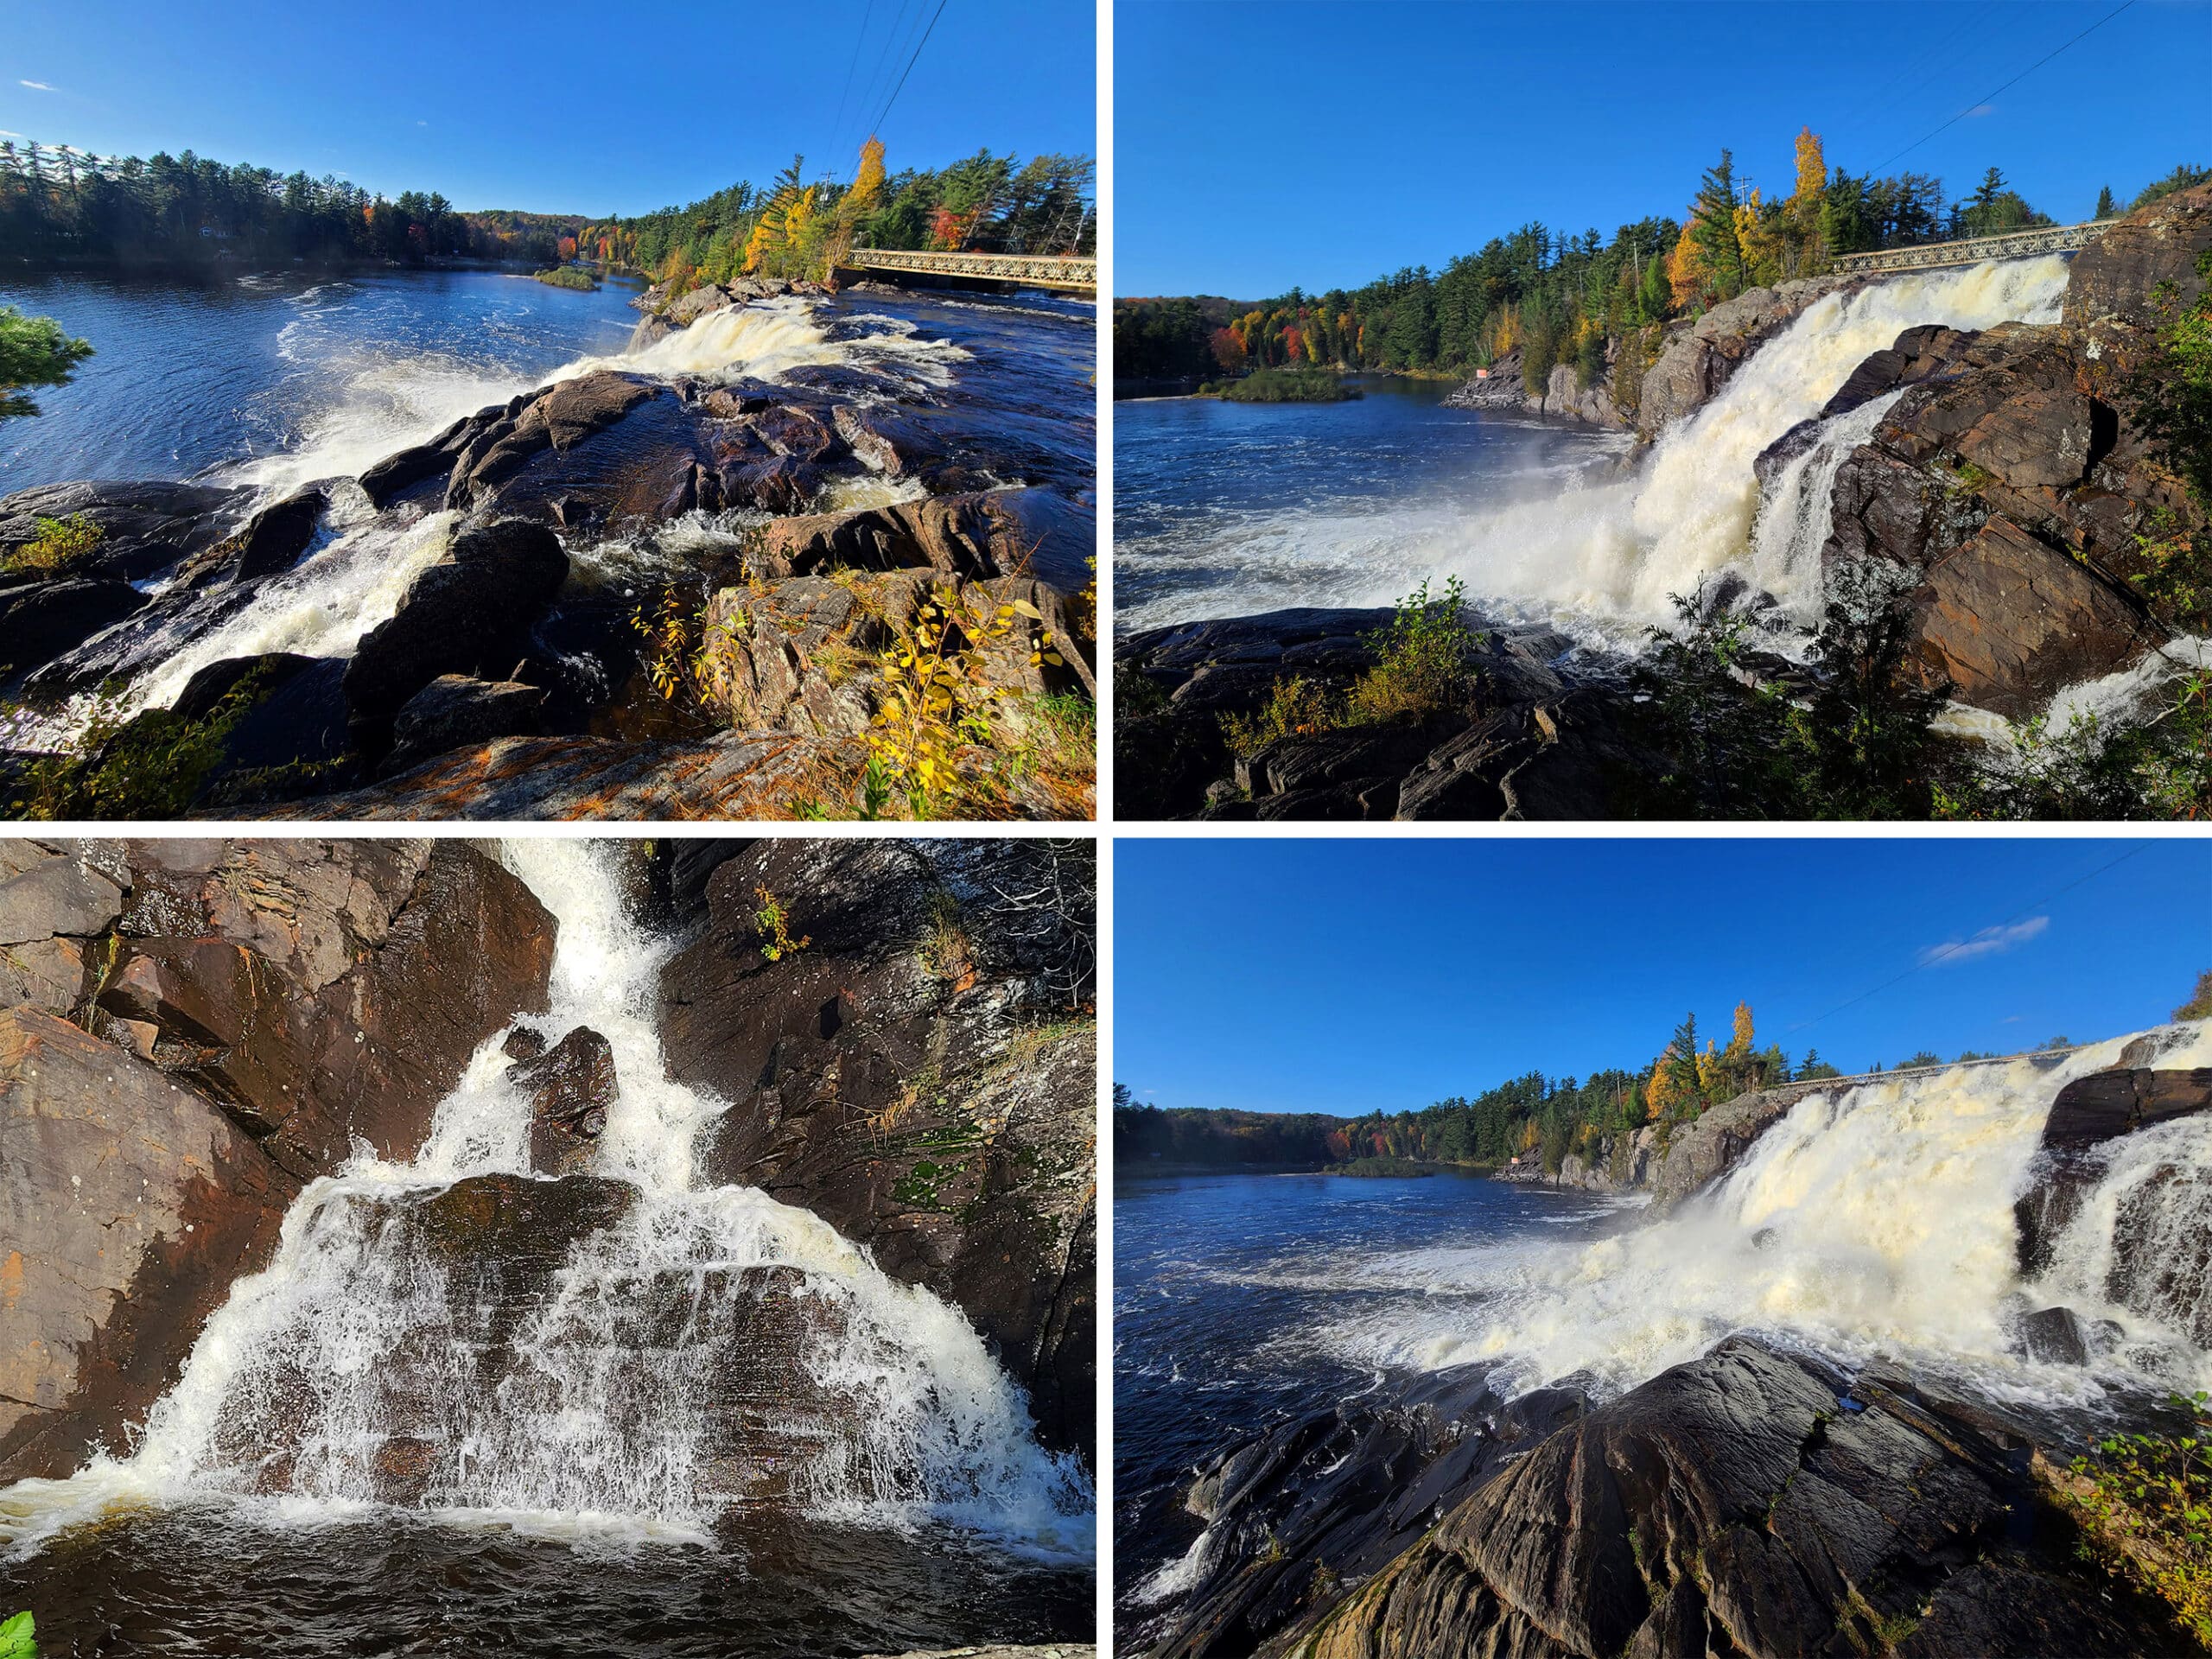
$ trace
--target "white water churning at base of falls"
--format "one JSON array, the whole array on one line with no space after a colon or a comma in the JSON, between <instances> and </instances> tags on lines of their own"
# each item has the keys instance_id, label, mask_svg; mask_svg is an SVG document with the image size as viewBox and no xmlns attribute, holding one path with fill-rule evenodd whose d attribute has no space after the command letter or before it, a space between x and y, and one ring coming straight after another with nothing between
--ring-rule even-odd
<instances>
[{"instance_id":1,"label":"white water churning at base of falls","mask_svg":"<svg viewBox=\"0 0 2212 1659\"><path fill-rule=\"evenodd\" d=\"M2081 1205L2037 1277L2022 1277L2014 1203L2044 1174L2039 1143L2053 1103L2067 1083L2117 1064L2132 1038L2080 1049L2055 1065L2027 1058L1847 1084L1798 1100L1719 1181L1668 1214L1583 1243L1510 1239L1494 1245L1413 1252L1358 1265L1344 1286L1421 1288L1434 1313L1408 1320L1395 1299L1389 1324L1353 1317L1323 1335L1324 1346L1366 1363L1427 1370L1493 1362L1518 1389L1576 1377L1608 1394L1632 1387L1741 1330L1854 1361L1888 1357L1958 1373L1990 1395L2063 1405L2094 1403L2106 1384L2153 1389L2212 1387L2212 1360L2202 1344L2212 1295L2201 1243L2185 1260L2172 1250L2212 1227L2212 1114L2198 1114L2106 1144ZM2088 1367L2038 1363L2023 1355L2015 1334L2020 1313L2052 1304L2121 1327L2118 1341ZM2212 1065L2212 1024L2196 1024L2154 1063L2162 1069ZM2123 1245L2135 1266L2114 1273Z\"/></svg>"},{"instance_id":2,"label":"white water churning at base of falls","mask_svg":"<svg viewBox=\"0 0 2212 1659\"><path fill-rule=\"evenodd\" d=\"M246 1501L286 1520L328 1519L390 1503L465 1525L500 1524L584 1537L702 1539L730 1505L769 1502L855 1525L962 1525L1027 1554L1089 1558L1091 1492L1078 1464L1037 1446L1025 1402L961 1313L923 1289L896 1283L826 1222L753 1190L698 1181L694 1142L723 1108L668 1078L652 1018L659 970L674 942L646 933L625 912L618 875L579 841L529 838L508 844L505 859L559 923L548 1014L522 1021L552 1038L586 1025L608 1039L620 1085L586 1173L551 1180L529 1169L531 1105L496 1038L482 1046L411 1163L385 1162L361 1146L340 1173L314 1181L289 1211L273 1262L232 1288L127 1459L100 1459L69 1481L19 1483L0 1507L0 1539L24 1546L117 1506Z\"/></svg>"}]
</instances>

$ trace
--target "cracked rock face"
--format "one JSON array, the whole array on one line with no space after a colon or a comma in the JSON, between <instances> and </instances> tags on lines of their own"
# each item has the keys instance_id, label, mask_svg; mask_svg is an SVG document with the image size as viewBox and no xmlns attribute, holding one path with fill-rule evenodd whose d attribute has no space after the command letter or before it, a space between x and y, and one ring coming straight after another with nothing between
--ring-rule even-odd
<instances>
[{"instance_id":1,"label":"cracked rock face","mask_svg":"<svg viewBox=\"0 0 2212 1659\"><path fill-rule=\"evenodd\" d=\"M1045 1445L1090 1453L1095 1434L1095 1033L1090 864L1079 850L1033 842L776 841L735 849L703 879L704 931L663 969L664 1046L671 1076L732 1103L701 1155L708 1179L752 1185L823 1217L900 1281L923 1286L959 1306L1030 1399ZM772 902L783 912L786 944L760 918Z\"/></svg>"},{"instance_id":2,"label":"cracked rock face","mask_svg":"<svg viewBox=\"0 0 2212 1659\"><path fill-rule=\"evenodd\" d=\"M546 1002L554 924L517 878L461 842L165 840L0 842L0 1481L70 1473L95 1446L112 1449L168 1383L234 1279L262 1265L292 1198L365 1141L385 1158L411 1158L479 1042Z\"/></svg>"}]
</instances>

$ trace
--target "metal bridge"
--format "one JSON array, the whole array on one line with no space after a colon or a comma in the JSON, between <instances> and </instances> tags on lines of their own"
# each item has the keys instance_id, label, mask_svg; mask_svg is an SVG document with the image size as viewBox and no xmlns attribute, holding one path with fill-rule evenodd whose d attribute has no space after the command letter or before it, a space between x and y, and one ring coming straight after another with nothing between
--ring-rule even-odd
<instances>
[{"instance_id":1,"label":"metal bridge","mask_svg":"<svg viewBox=\"0 0 2212 1659\"><path fill-rule=\"evenodd\" d=\"M2077 251L2103 233L2113 221L2105 219L2063 226L2051 226L1944 243L1928 244L1840 256L1834 263L1840 270L1874 274L1970 265L1988 262Z\"/></svg>"},{"instance_id":2,"label":"metal bridge","mask_svg":"<svg viewBox=\"0 0 2212 1659\"><path fill-rule=\"evenodd\" d=\"M855 248L836 261L841 269L894 275L908 275L959 283L976 283L1087 294L1096 293L1096 260L1093 257L1062 256Z\"/></svg>"}]
</instances>

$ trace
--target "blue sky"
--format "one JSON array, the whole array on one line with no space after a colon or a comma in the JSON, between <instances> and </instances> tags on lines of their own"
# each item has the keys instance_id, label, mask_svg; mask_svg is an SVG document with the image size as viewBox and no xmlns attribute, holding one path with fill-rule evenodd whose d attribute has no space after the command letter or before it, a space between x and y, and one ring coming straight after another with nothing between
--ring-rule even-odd
<instances>
[{"instance_id":1,"label":"blue sky","mask_svg":"<svg viewBox=\"0 0 2212 1659\"><path fill-rule=\"evenodd\" d=\"M802 150L812 177L825 165L849 177L868 125L936 8L936 0L831 0L645 9L551 0L378 3L107 3L101 0L11 0L0 38L0 130L108 155L196 152L221 160L343 175L372 190L438 189L461 207L629 214L693 200L744 177L763 183ZM882 130L890 167L939 165L987 147L996 152L1096 151L1096 25L1090 0L948 0Z\"/></svg>"},{"instance_id":2,"label":"blue sky","mask_svg":"<svg viewBox=\"0 0 2212 1659\"><path fill-rule=\"evenodd\" d=\"M1729 4L1181 3L1179 0L1121 0L1115 13L1116 291L1123 296L1207 292L1247 299L1358 284L1402 267L1444 263L1532 219L1574 232L1681 211L1724 144L1768 194L1791 188L1795 135L1807 123L1824 137L1831 165L1935 173L1961 195L1994 163L2038 207L2064 221L2088 217L2102 183L2125 198L2181 161L2212 162L2205 80L2212 58L2212 6L2201 0L2143 0L1887 168L1882 163L2114 10L2121 0L1915 0L1911 4Z\"/></svg>"},{"instance_id":3,"label":"blue sky","mask_svg":"<svg viewBox=\"0 0 2212 1659\"><path fill-rule=\"evenodd\" d=\"M1687 1011L1724 1039L1735 1002L1751 1002L1761 1043L1778 1039L1796 1062L1809 1046L1848 1071L1916 1052L2011 1051L2061 1036L2094 1040L2163 1022L2212 963L2212 841L1881 840L1121 840L1115 848L1115 1078L1161 1105L1336 1111L1414 1109L1533 1070L1574 1075L1649 1062Z\"/></svg>"}]
</instances>

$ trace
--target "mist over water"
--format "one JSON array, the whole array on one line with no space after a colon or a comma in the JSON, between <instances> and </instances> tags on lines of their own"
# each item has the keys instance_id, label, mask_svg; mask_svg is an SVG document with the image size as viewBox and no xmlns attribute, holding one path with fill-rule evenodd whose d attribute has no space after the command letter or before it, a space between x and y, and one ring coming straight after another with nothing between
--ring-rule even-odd
<instances>
[{"instance_id":1,"label":"mist over water","mask_svg":"<svg viewBox=\"0 0 2212 1659\"><path fill-rule=\"evenodd\" d=\"M2056 256L1895 278L1819 300L1751 357L1707 405L1664 435L1624 477L1624 437L1509 413L1434 410L1433 396L1284 409L1173 401L1117 406L1117 560L1136 601L1120 620L1125 629L1302 604L1377 605L1456 574L1481 607L1502 618L1551 623L1589 644L1631 650L1646 626L1672 620L1671 594L1693 594L1709 576L1735 568L1802 620L1819 608L1818 551L1834 467L1879 415L1846 416L1789 478L1777 517L1763 525L1753 459L1794 425L1816 414L1862 359L1917 323L1983 329L2005 321L2056 321L2066 285L2066 262ZM1276 458L1269 442L1294 429L1314 440ZM1243 461L1258 474L1233 483L1214 480Z\"/></svg>"},{"instance_id":2,"label":"mist over water","mask_svg":"<svg viewBox=\"0 0 2212 1659\"><path fill-rule=\"evenodd\" d=\"M2039 1141L2053 1102L2068 1081L2118 1064L2131 1039L2114 1039L2040 1063L2025 1058L1840 1085L1798 1100L1724 1179L1664 1217L1647 1216L1642 1201L1445 1174L1416 1180L1240 1175L1120 1179L1116 1194L1116 1476L1119 1581L1168 1599L1204 1559L1179 1505L1192 1472L1229 1444L1284 1420L1453 1368L1475 1367L1508 1393L1569 1381L1610 1398L1739 1332L1846 1363L1897 1360L1995 1399L2101 1423L2113 1399L2211 1387L2212 1116L2189 1117L2109 1143L2090 1157L2090 1186L2037 1278L2020 1274L2014 1202L2041 1177ZM2120 1332L2086 1367L2034 1361L2018 1344L2020 1315L2056 1305ZM2212 1023L2182 1027L2152 1065L2177 1069L2212 1065Z\"/></svg>"}]
</instances>

